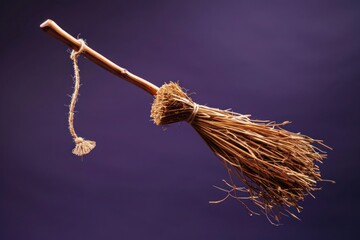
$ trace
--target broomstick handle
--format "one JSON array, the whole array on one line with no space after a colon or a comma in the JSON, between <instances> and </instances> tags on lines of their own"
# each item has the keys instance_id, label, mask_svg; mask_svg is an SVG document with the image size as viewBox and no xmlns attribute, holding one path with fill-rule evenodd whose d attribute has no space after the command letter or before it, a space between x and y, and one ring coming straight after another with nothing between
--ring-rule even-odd
<instances>
[{"instance_id":1,"label":"broomstick handle","mask_svg":"<svg viewBox=\"0 0 360 240\"><path fill-rule=\"evenodd\" d=\"M159 88L155 85L136 75L131 73L127 70L119 66L91 48L85 44L82 54L89 59L101 67L107 70L117 76L141 88L152 95L155 96ZM40 25L40 28L67 45L73 49L80 50L81 42L69 34L61 28L52 20L48 19Z\"/></svg>"}]
</instances>

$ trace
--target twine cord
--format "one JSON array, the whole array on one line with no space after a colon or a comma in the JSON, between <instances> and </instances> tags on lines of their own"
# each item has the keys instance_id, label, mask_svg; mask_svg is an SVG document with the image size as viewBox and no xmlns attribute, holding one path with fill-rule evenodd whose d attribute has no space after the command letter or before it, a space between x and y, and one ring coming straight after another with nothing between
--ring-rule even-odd
<instances>
[{"instance_id":1,"label":"twine cord","mask_svg":"<svg viewBox=\"0 0 360 240\"><path fill-rule=\"evenodd\" d=\"M193 103L193 109L191 113L186 121L187 122L191 125L195 118L199 110L199 105L197 103Z\"/></svg>"},{"instance_id":2,"label":"twine cord","mask_svg":"<svg viewBox=\"0 0 360 240\"><path fill-rule=\"evenodd\" d=\"M72 150L73 154L80 156L87 154L96 146L96 142L87 140L77 135L74 128L74 118L75 106L78 98L80 85L80 71L78 65L78 58L84 50L86 45L85 41L82 39L78 39L78 40L81 44L81 45L78 51L72 50L70 57L70 58L73 62L74 74L74 83L75 83L74 87L74 91L71 98L71 102L69 108L69 119L68 117L69 129L70 133L76 145L74 149Z\"/></svg>"}]
</instances>

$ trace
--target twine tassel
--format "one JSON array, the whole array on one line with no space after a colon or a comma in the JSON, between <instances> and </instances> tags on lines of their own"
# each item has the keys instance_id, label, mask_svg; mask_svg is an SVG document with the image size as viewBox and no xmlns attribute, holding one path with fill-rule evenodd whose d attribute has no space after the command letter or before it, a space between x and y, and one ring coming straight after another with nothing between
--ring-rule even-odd
<instances>
[{"instance_id":1,"label":"twine tassel","mask_svg":"<svg viewBox=\"0 0 360 240\"><path fill-rule=\"evenodd\" d=\"M95 148L96 144L96 141L86 140L81 137L79 137L74 140L74 141L76 144L75 148L72 151L72 153L78 156L82 156L88 154L91 150Z\"/></svg>"},{"instance_id":2,"label":"twine tassel","mask_svg":"<svg viewBox=\"0 0 360 240\"><path fill-rule=\"evenodd\" d=\"M80 76L79 72L80 72L78 65L78 59L79 55L83 52L86 44L84 40L80 39L78 40L82 43L78 51L72 50L70 57L70 58L73 62L75 81L74 91L71 98L71 102L69 108L69 116L68 120L69 124L69 128L70 134L71 134L76 145L75 147L72 151L72 153L78 156L82 156L88 154L91 150L95 148L96 144L96 142L95 141L87 140L77 135L74 128L74 111L77 100L79 94L80 82Z\"/></svg>"}]
</instances>

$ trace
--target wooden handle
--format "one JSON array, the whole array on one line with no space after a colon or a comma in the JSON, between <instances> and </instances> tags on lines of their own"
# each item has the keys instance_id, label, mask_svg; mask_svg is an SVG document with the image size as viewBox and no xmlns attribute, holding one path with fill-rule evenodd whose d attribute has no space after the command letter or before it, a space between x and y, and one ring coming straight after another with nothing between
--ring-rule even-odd
<instances>
[{"instance_id":1,"label":"wooden handle","mask_svg":"<svg viewBox=\"0 0 360 240\"><path fill-rule=\"evenodd\" d=\"M140 77L136 76L137 75L131 73L125 69L117 65L102 55L97 52L86 45L82 54L95 63L105 69L119 77L141 88L146 91L152 95L156 95L159 88L153 84ZM81 43L75 38L62 29L52 20L48 19L40 25L42 29L51 35L64 43L73 49L79 50Z\"/></svg>"}]
</instances>

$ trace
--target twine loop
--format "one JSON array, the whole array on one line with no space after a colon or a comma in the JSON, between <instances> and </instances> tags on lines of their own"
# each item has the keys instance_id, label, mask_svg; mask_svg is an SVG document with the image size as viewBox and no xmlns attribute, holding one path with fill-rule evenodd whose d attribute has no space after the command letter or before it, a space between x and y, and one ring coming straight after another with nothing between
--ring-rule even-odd
<instances>
[{"instance_id":1,"label":"twine loop","mask_svg":"<svg viewBox=\"0 0 360 240\"><path fill-rule=\"evenodd\" d=\"M86 42L82 39L78 39L78 40L80 43L81 44L78 50L76 51L73 49L70 56L71 60L73 60L73 61L84 51L86 44Z\"/></svg>"},{"instance_id":2,"label":"twine loop","mask_svg":"<svg viewBox=\"0 0 360 240\"><path fill-rule=\"evenodd\" d=\"M84 51L86 44L84 40L82 39L78 39L78 40L81 44L78 50L77 51L73 50L72 51L70 57L70 58L73 62L74 74L74 91L71 98L71 102L69 108L69 116L68 120L69 124L69 128L70 134L71 134L76 145L74 149L73 148L72 153L78 156L82 156L89 153L91 150L95 148L96 144L96 142L88 140L86 140L83 138L78 136L75 131L74 126L74 111L77 100L79 94L80 82L80 71L78 65L78 58L83 51Z\"/></svg>"},{"instance_id":3,"label":"twine loop","mask_svg":"<svg viewBox=\"0 0 360 240\"><path fill-rule=\"evenodd\" d=\"M199 105L197 103L193 103L193 110L186 121L191 125L195 118L199 110Z\"/></svg>"}]
</instances>

